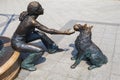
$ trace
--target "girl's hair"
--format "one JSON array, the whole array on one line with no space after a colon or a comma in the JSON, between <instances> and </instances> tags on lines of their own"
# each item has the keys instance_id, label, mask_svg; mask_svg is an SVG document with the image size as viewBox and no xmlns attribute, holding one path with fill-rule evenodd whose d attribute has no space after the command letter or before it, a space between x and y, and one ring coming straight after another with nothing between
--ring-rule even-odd
<instances>
[{"instance_id":1,"label":"girl's hair","mask_svg":"<svg viewBox=\"0 0 120 80\"><path fill-rule=\"evenodd\" d=\"M28 12L27 11L23 11L20 15L19 17L19 21L23 21L26 17L28 14Z\"/></svg>"}]
</instances>

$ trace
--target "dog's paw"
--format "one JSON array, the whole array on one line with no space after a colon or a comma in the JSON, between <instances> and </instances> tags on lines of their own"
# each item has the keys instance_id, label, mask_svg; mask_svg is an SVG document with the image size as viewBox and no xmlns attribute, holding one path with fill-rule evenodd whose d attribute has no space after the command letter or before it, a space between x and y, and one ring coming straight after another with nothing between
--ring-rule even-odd
<instances>
[{"instance_id":1,"label":"dog's paw","mask_svg":"<svg viewBox=\"0 0 120 80\"><path fill-rule=\"evenodd\" d=\"M88 70L91 70L97 67L94 65L91 66L90 67L89 65Z\"/></svg>"},{"instance_id":2,"label":"dog's paw","mask_svg":"<svg viewBox=\"0 0 120 80\"><path fill-rule=\"evenodd\" d=\"M76 58L75 57L71 57L71 60L76 60Z\"/></svg>"},{"instance_id":3,"label":"dog's paw","mask_svg":"<svg viewBox=\"0 0 120 80\"><path fill-rule=\"evenodd\" d=\"M76 65L72 65L71 68L71 69L75 69Z\"/></svg>"}]
</instances>

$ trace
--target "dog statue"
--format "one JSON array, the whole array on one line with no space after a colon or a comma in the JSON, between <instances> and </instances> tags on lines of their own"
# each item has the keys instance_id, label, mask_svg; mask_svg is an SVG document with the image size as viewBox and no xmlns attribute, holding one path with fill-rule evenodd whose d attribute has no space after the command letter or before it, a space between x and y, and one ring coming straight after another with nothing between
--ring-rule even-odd
<instances>
[{"instance_id":1,"label":"dog statue","mask_svg":"<svg viewBox=\"0 0 120 80\"><path fill-rule=\"evenodd\" d=\"M98 67L102 66L102 65L107 63L108 61L107 57L103 54L101 50L92 42L91 37L92 35L91 30L93 26L87 26L87 24L82 25L80 24L75 24L74 26L74 30L77 31L81 32L80 33L75 41L75 46L78 52L77 55L71 58L73 60L75 60L75 62L71 67L73 70L80 62L80 61L84 59L90 62L90 67L89 65L88 69L91 70Z\"/></svg>"}]
</instances>

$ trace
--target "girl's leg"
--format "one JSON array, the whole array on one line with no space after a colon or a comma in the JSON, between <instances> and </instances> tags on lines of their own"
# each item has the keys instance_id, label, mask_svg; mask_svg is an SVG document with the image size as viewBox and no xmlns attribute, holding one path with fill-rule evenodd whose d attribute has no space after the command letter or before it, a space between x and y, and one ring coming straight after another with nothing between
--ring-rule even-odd
<instances>
[{"instance_id":1,"label":"girl's leg","mask_svg":"<svg viewBox=\"0 0 120 80\"><path fill-rule=\"evenodd\" d=\"M46 34L42 32L35 31L29 35L28 36L26 42L30 42L38 39L42 39L41 40L45 46L48 50L49 53L53 53L57 51L58 49L58 47L55 43L55 42L50 39Z\"/></svg>"},{"instance_id":2,"label":"girl's leg","mask_svg":"<svg viewBox=\"0 0 120 80\"><path fill-rule=\"evenodd\" d=\"M40 48L32 45L26 44L21 44L21 46L19 48L20 51L25 52L29 52L32 54L29 54L27 58L24 59L21 65L22 68L32 71L36 70L35 66L34 62L35 64L35 61L39 60L39 58L43 55L44 51Z\"/></svg>"}]
</instances>

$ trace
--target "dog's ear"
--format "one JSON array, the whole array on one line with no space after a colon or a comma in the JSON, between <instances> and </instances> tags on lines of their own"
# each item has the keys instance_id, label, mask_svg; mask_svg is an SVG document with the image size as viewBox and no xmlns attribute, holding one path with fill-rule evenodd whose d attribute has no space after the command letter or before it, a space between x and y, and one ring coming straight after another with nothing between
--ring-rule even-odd
<instances>
[{"instance_id":1,"label":"dog's ear","mask_svg":"<svg viewBox=\"0 0 120 80\"><path fill-rule=\"evenodd\" d=\"M94 28L92 27L94 26L90 26L90 29Z\"/></svg>"},{"instance_id":2,"label":"dog's ear","mask_svg":"<svg viewBox=\"0 0 120 80\"><path fill-rule=\"evenodd\" d=\"M87 24L82 25L85 27L87 27Z\"/></svg>"},{"instance_id":3,"label":"dog's ear","mask_svg":"<svg viewBox=\"0 0 120 80\"><path fill-rule=\"evenodd\" d=\"M89 26L88 29L89 32L91 32L91 30L93 27L94 26Z\"/></svg>"}]
</instances>

